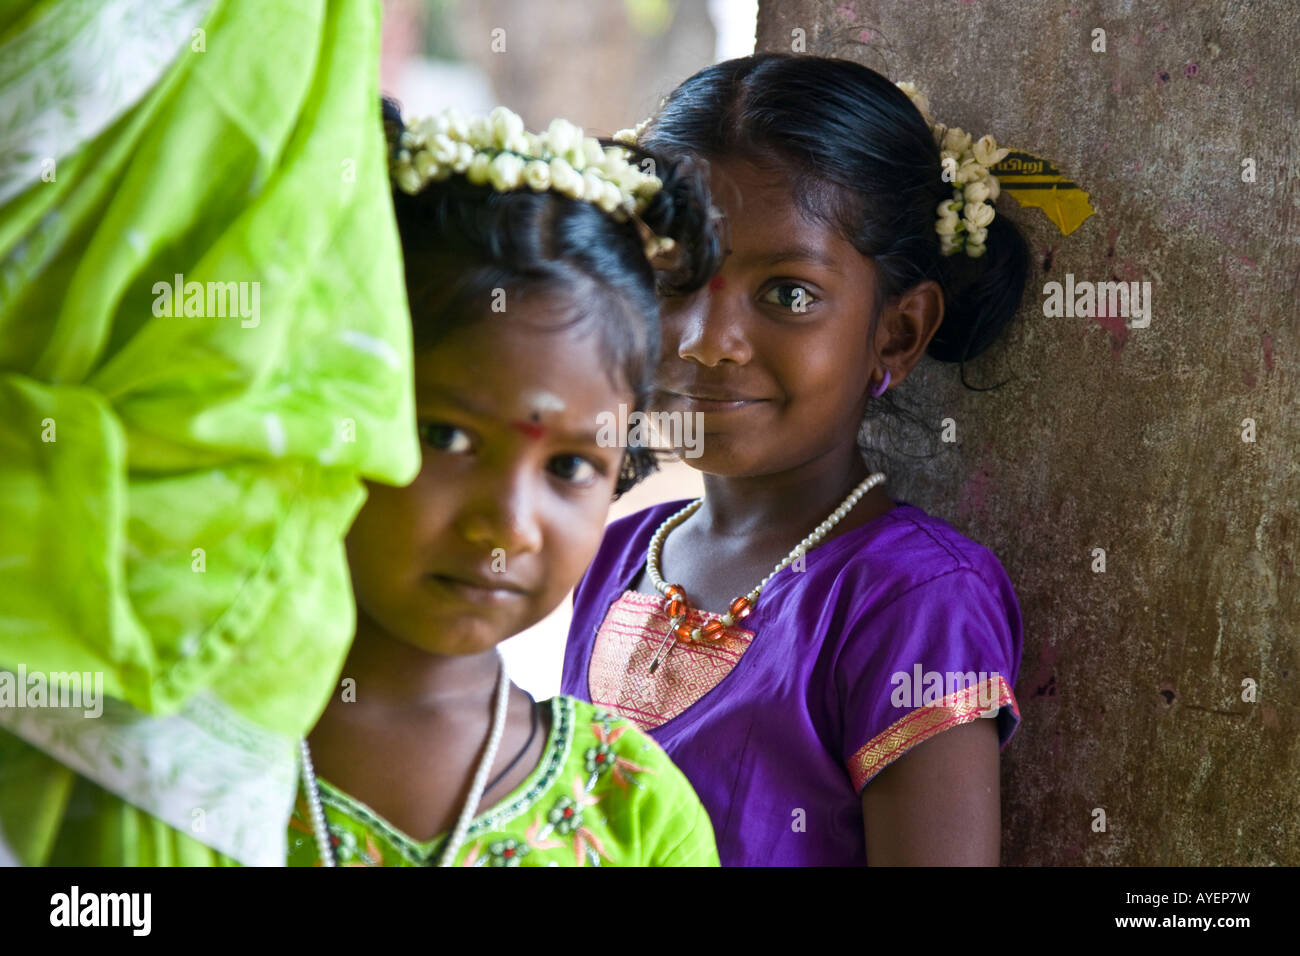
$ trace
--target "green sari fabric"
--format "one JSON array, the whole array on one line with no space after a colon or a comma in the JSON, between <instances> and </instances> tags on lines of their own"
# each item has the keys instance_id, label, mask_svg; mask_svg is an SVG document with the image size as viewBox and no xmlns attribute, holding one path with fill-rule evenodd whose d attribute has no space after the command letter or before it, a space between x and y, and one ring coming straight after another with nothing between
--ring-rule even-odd
<instances>
[{"instance_id":1,"label":"green sari fabric","mask_svg":"<svg viewBox=\"0 0 1300 956\"><path fill-rule=\"evenodd\" d=\"M40 0L0 22L0 361L0 670L98 673L115 706L78 726L55 711L0 709L0 843L24 863L282 863L283 831L293 803L295 743L322 711L353 633L354 610L342 538L365 497L363 479L405 485L419 470L409 323L378 108L379 2L215 0Z\"/></svg>"},{"instance_id":2,"label":"green sari fabric","mask_svg":"<svg viewBox=\"0 0 1300 956\"><path fill-rule=\"evenodd\" d=\"M655 741L626 721L575 698L559 695L550 701L552 725L541 761L514 792L472 820L466 840L456 855L455 866L719 866L711 821L691 786ZM335 857L340 866L431 866L439 861L446 834L422 842L400 831L369 807L322 779L317 783ZM289 827L289 865L320 866L321 862L305 789L301 789Z\"/></svg>"}]
</instances>

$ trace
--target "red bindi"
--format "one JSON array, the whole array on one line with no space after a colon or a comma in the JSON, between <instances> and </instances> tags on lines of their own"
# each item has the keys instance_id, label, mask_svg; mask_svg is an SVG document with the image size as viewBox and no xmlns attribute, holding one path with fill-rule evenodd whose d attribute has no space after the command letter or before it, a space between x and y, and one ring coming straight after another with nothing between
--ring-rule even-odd
<instances>
[{"instance_id":1,"label":"red bindi","mask_svg":"<svg viewBox=\"0 0 1300 956\"><path fill-rule=\"evenodd\" d=\"M544 426L536 422L530 421L524 421L522 422L512 422L510 426L529 438L535 440L539 439L544 435L546 430Z\"/></svg>"},{"instance_id":2,"label":"red bindi","mask_svg":"<svg viewBox=\"0 0 1300 956\"><path fill-rule=\"evenodd\" d=\"M725 288L725 279L720 275L715 275L709 282L708 286L711 291L719 291Z\"/></svg>"}]
</instances>

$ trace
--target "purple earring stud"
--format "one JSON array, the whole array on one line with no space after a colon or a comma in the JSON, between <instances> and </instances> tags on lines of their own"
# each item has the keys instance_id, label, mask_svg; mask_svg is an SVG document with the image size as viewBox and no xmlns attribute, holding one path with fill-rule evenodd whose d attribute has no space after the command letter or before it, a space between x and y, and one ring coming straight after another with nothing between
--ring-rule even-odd
<instances>
[{"instance_id":1,"label":"purple earring stud","mask_svg":"<svg viewBox=\"0 0 1300 956\"><path fill-rule=\"evenodd\" d=\"M887 369L881 382L873 388L871 393L873 397L880 397L887 390L890 380L891 372Z\"/></svg>"}]
</instances>

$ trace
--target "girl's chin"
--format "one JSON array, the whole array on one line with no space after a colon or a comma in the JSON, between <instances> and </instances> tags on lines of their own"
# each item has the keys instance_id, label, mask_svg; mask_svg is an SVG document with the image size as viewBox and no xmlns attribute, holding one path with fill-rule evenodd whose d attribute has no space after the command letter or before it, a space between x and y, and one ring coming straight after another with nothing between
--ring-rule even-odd
<instances>
[{"instance_id":1,"label":"girl's chin","mask_svg":"<svg viewBox=\"0 0 1300 956\"><path fill-rule=\"evenodd\" d=\"M688 466L704 474L722 477L752 477L772 473L773 469L768 468L748 457L742 442L735 446L736 453L732 453L724 442L719 442L709 446L709 452L693 458L683 456L680 460Z\"/></svg>"},{"instance_id":2,"label":"girl's chin","mask_svg":"<svg viewBox=\"0 0 1300 956\"><path fill-rule=\"evenodd\" d=\"M510 635L501 635L495 632L489 634L452 632L443 634L436 641L425 638L418 638L407 641L413 646L431 655L442 657L459 657L476 656L490 651L505 641Z\"/></svg>"},{"instance_id":3,"label":"girl's chin","mask_svg":"<svg viewBox=\"0 0 1300 956\"><path fill-rule=\"evenodd\" d=\"M488 652L524 628L514 629L514 622L489 617L473 618L457 615L441 616L431 615L422 619L418 625L394 633L403 643L431 655L442 657L455 657L474 656Z\"/></svg>"}]
</instances>

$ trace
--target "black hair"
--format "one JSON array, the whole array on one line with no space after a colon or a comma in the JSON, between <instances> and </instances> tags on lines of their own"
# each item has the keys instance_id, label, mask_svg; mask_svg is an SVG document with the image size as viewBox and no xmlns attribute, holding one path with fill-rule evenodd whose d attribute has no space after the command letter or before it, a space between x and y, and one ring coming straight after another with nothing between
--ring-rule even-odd
<instances>
[{"instance_id":1,"label":"black hair","mask_svg":"<svg viewBox=\"0 0 1300 956\"><path fill-rule=\"evenodd\" d=\"M694 292L718 269L722 248L709 215L709 191L701 168L689 159L673 162L640 148L631 150L638 160L653 160L653 173L664 183L639 217L655 235L674 239L678 255L670 270L656 270L645 256L644 241L634 221L619 222L594 204L550 191L497 192L489 185L474 185L461 175L429 183L412 196L394 185L393 195L416 351L435 346L450 330L492 317L493 291L503 289L510 295L562 288L571 299L591 304L576 318L596 318L601 349L614 382L619 371L636 397L636 410L644 410L651 395L659 345L658 287L676 294ZM657 455L648 448L628 446L615 490L617 497L657 469ZM382 108L391 157L404 126L398 105L385 97Z\"/></svg>"},{"instance_id":2,"label":"black hair","mask_svg":"<svg viewBox=\"0 0 1300 956\"><path fill-rule=\"evenodd\" d=\"M985 255L973 260L962 252L943 256L935 229L937 206L952 195L953 185L942 180L939 148L922 114L895 84L880 74L853 61L807 55L761 53L708 66L682 83L667 99L641 140L663 152L708 158L741 157L755 165L772 165L790 178L798 202L807 214L836 226L860 253L873 259L879 273L877 308L920 281L935 279L945 292L945 317L926 353L941 362L959 362L965 386L965 361L977 357L993 343L1015 314L1028 274L1028 248L1016 225L1000 214L989 226Z\"/></svg>"}]
</instances>

